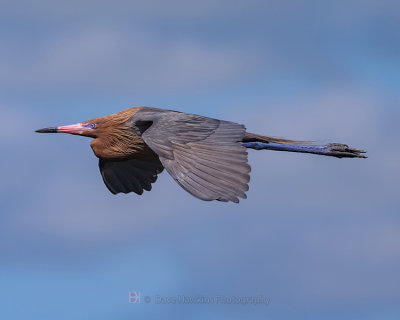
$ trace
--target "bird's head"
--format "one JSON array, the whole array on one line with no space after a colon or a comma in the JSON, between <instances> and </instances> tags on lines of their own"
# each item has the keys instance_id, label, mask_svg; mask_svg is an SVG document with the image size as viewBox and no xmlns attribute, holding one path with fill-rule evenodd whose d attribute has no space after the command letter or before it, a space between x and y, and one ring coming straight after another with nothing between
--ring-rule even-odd
<instances>
[{"instance_id":1,"label":"bird's head","mask_svg":"<svg viewBox=\"0 0 400 320\"><path fill-rule=\"evenodd\" d=\"M36 132L41 133L69 133L69 134L85 136L93 138L100 138L103 136L114 133L112 131L118 131L126 127L126 123L129 119L140 108L134 107L117 113L92 119L75 124L63 126L55 127L50 127L36 130Z\"/></svg>"},{"instance_id":2,"label":"bird's head","mask_svg":"<svg viewBox=\"0 0 400 320\"><path fill-rule=\"evenodd\" d=\"M39 133L66 133L94 138L91 144L93 150L98 157L110 158L114 157L118 158L123 157L132 152L132 149L136 149L140 143L138 143L138 138L134 133L131 125L128 120L141 108L139 107L133 107L123 111L113 114L96 118L71 125L55 127L50 127L37 130L35 131Z\"/></svg>"}]
</instances>

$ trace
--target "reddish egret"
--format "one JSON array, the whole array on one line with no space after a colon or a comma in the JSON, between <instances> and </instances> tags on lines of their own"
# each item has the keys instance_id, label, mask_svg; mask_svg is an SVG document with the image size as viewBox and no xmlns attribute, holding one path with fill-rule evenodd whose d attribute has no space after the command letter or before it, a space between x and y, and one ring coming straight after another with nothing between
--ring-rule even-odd
<instances>
[{"instance_id":1,"label":"reddish egret","mask_svg":"<svg viewBox=\"0 0 400 320\"><path fill-rule=\"evenodd\" d=\"M319 145L307 142L274 138L246 132L245 125L175 111L146 107L133 107L120 112L71 125L41 129L36 131L40 133L67 133L94 138L90 144L99 161L100 170L104 183L113 194L134 192L140 195L145 190L150 191L152 183L156 181L158 175L165 168L181 187L197 198L208 201L213 200L239 202L239 198L245 198L248 187L250 169L246 148L261 150L272 150L310 153L341 158L366 158L365 151L351 148L344 144L334 143Z\"/></svg>"}]
</instances>

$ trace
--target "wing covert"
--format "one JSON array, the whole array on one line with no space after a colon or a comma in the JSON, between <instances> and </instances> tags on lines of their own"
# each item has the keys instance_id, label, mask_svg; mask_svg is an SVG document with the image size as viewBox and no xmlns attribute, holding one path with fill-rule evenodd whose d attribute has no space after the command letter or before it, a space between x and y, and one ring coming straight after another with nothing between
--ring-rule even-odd
<instances>
[{"instance_id":1,"label":"wing covert","mask_svg":"<svg viewBox=\"0 0 400 320\"><path fill-rule=\"evenodd\" d=\"M247 162L248 158L246 148L242 146L241 142L245 132L245 126L236 123L218 120L200 116L158 109L148 108L139 111L132 118L133 123L147 123L146 129L141 134L144 141L159 157L162 164L173 178L187 191L196 197L208 201L214 200L239 202L239 198L247 198L245 193L248 189L250 167Z\"/></svg>"}]
</instances>

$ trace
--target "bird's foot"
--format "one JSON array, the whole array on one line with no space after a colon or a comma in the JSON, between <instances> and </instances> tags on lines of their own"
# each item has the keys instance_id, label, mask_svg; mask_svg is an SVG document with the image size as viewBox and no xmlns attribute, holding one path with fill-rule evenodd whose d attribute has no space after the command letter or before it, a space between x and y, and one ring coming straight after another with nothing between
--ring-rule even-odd
<instances>
[{"instance_id":1,"label":"bird's foot","mask_svg":"<svg viewBox=\"0 0 400 320\"><path fill-rule=\"evenodd\" d=\"M327 149L328 149L326 155L332 156L340 158L367 158L367 156L362 154L367 152L366 151L358 149L352 148L345 144L335 143L330 143L326 145Z\"/></svg>"}]
</instances>

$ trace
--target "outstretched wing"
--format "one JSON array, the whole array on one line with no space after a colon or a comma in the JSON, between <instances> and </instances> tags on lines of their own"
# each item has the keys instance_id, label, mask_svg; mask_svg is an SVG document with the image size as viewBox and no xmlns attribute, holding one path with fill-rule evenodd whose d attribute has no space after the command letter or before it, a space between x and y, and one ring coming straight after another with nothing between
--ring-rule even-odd
<instances>
[{"instance_id":1,"label":"outstretched wing","mask_svg":"<svg viewBox=\"0 0 400 320\"><path fill-rule=\"evenodd\" d=\"M172 111L149 108L143 108L131 118L132 124L138 130L146 144L159 156L161 162L169 173L183 188L196 197L208 201L213 200L239 202L238 197L245 198L248 187L250 167L247 162L248 159L246 149L242 146L241 142L245 132L245 127L235 123Z\"/></svg>"},{"instance_id":2,"label":"outstretched wing","mask_svg":"<svg viewBox=\"0 0 400 320\"><path fill-rule=\"evenodd\" d=\"M99 165L100 171L104 182L107 187L113 194L134 192L140 195L142 194L144 190L150 191L152 187L151 184L157 180L157 175L163 171L163 166L158 158L136 158L138 159L117 160L113 161L106 159L99 159Z\"/></svg>"}]
</instances>

